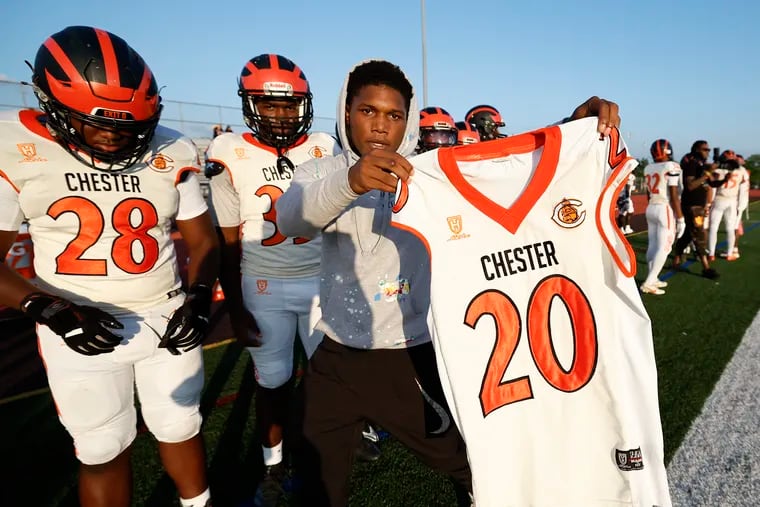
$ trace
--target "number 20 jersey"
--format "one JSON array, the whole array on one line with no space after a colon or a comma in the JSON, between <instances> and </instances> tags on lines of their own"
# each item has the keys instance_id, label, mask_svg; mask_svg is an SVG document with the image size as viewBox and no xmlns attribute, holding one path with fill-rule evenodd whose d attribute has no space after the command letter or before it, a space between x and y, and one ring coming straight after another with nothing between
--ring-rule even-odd
<instances>
[{"instance_id":1,"label":"number 20 jersey","mask_svg":"<svg viewBox=\"0 0 760 507\"><path fill-rule=\"evenodd\" d=\"M466 444L472 470L475 504L479 506L670 506L664 463L651 325L633 278L636 263L633 252L614 224L615 198L635 166L617 130L601 141L597 132L595 117L499 140L429 152L411 159L415 173L397 192L393 224L417 234L428 247L431 260L431 309L428 317L445 394Z\"/></svg>"},{"instance_id":2,"label":"number 20 jersey","mask_svg":"<svg viewBox=\"0 0 760 507\"><path fill-rule=\"evenodd\" d=\"M193 211L192 216L178 217L180 196L176 186L182 174L188 171L198 172L197 150L192 142L175 131L159 126L144 158L128 169L118 172L99 170L83 164L62 148L38 120L41 113L34 110L7 111L0 114L0 178L6 180L14 190L14 202L2 201L3 228L17 226L12 217L20 212L29 224L29 231L34 247L35 283L42 288L81 304L94 305L116 314L150 308L167 300L167 294L181 286L171 232L173 218L187 219L205 212L205 207Z\"/></svg>"}]
</instances>

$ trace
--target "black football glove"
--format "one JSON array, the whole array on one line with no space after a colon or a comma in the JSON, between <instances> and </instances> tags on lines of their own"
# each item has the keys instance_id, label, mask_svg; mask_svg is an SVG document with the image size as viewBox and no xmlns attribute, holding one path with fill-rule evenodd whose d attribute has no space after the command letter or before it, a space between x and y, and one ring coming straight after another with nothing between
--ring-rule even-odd
<instances>
[{"instance_id":1,"label":"black football glove","mask_svg":"<svg viewBox=\"0 0 760 507\"><path fill-rule=\"evenodd\" d=\"M81 306L59 297L43 293L33 293L25 297L21 304L21 310L28 316L37 322L46 325L54 332L63 338L64 342L73 350L84 355L95 355L112 352L121 341L122 337L113 333L110 329L123 329L123 325L108 313L91 306Z\"/></svg>"},{"instance_id":2,"label":"black football glove","mask_svg":"<svg viewBox=\"0 0 760 507\"><path fill-rule=\"evenodd\" d=\"M189 290L184 304L173 313L169 321L165 332L158 346L162 348L167 348L173 355L179 355L181 348L185 353L200 345L205 336L208 325L212 295L211 287L200 284L194 284Z\"/></svg>"}]
</instances>

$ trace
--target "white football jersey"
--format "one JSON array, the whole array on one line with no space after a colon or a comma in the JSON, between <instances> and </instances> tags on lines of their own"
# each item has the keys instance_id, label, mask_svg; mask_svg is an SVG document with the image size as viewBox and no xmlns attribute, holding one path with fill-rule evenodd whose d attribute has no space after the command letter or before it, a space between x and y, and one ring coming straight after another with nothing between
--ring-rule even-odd
<instances>
[{"instance_id":1,"label":"white football jersey","mask_svg":"<svg viewBox=\"0 0 760 507\"><path fill-rule=\"evenodd\" d=\"M741 184L745 173L740 169L729 171L725 169L717 169L713 172L719 180L725 178L727 178L725 182L715 190L715 197L726 198L738 200L740 185Z\"/></svg>"},{"instance_id":2,"label":"white football jersey","mask_svg":"<svg viewBox=\"0 0 760 507\"><path fill-rule=\"evenodd\" d=\"M321 237L311 239L286 237L277 230L275 202L287 189L292 181L293 173L291 169L279 170L276 163L278 156L275 148L262 144L250 133L238 134L226 134L216 137L207 150L208 160L222 164L226 168L224 172L212 178L210 184L213 208L219 225L223 227L236 227L242 224L242 252L241 273L251 276L289 278L298 278L318 275L320 271ZM335 139L328 134L317 132L304 136L296 145L284 153L295 166L310 159L336 155L340 151Z\"/></svg>"},{"instance_id":3,"label":"white football jersey","mask_svg":"<svg viewBox=\"0 0 760 507\"><path fill-rule=\"evenodd\" d=\"M743 166L741 166L738 171L740 170L741 180L739 184L738 203L738 209L743 210L747 208L749 201L750 179L750 172Z\"/></svg>"},{"instance_id":4,"label":"white football jersey","mask_svg":"<svg viewBox=\"0 0 760 507\"><path fill-rule=\"evenodd\" d=\"M181 286L171 232L172 219L190 219L207 211L202 198L195 199L191 210L182 206L180 187L189 182L178 183L191 171L190 181L197 187L198 158L194 144L175 131L159 126L144 159L124 171L114 172L95 169L80 162L60 146L38 120L39 110L0 112L0 177L3 190L0 200L0 228L11 231L20 219L27 219L34 252L35 283L44 289L68 298L76 303L94 305L116 314L127 310L138 311L167 301L167 294Z\"/></svg>"},{"instance_id":5,"label":"white football jersey","mask_svg":"<svg viewBox=\"0 0 760 507\"><path fill-rule=\"evenodd\" d=\"M465 441L472 472L476 506L550 506L577 507L627 505L647 507L670 505L664 462L651 325L634 280L636 264L634 253L612 220L616 197L635 165L616 129L603 141L598 136L595 117L489 142L437 150L412 158L415 174L398 190L393 224L418 235L429 249L432 269L430 324L442 382L452 412Z\"/></svg>"},{"instance_id":6,"label":"white football jersey","mask_svg":"<svg viewBox=\"0 0 760 507\"><path fill-rule=\"evenodd\" d=\"M647 187L649 191L649 204L668 204L670 199L668 188L672 186L678 188L681 183L682 173L681 167L677 162L671 161L667 161L649 164L645 167L644 172Z\"/></svg>"}]
</instances>

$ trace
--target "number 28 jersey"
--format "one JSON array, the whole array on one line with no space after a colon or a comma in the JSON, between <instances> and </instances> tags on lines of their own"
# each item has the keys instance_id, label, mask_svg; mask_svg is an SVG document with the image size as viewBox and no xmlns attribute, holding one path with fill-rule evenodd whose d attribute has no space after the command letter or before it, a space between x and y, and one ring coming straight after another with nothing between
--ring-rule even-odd
<instances>
[{"instance_id":1,"label":"number 28 jersey","mask_svg":"<svg viewBox=\"0 0 760 507\"><path fill-rule=\"evenodd\" d=\"M397 192L393 225L417 234L427 246L431 260L431 308L428 316L444 392L466 444L472 472L475 504L479 506L670 506L664 463L651 326L634 281L636 258L612 219L617 195L636 164L629 156L617 130L601 141L594 117L486 143L436 150L411 159L415 173Z\"/></svg>"},{"instance_id":2,"label":"number 28 jersey","mask_svg":"<svg viewBox=\"0 0 760 507\"><path fill-rule=\"evenodd\" d=\"M172 219L192 219L207 210L201 198L192 209L180 206L179 180L190 171L193 185L197 186L198 156L194 144L175 131L159 126L144 159L126 170L113 172L95 169L78 161L58 144L39 120L41 112L33 110L0 112L0 178L4 191L0 200L0 230L17 230L20 220L27 219L34 250L35 283L43 289L65 297L79 304L94 305L116 314L149 308L167 300L167 295L181 286L171 232Z\"/></svg>"}]
</instances>

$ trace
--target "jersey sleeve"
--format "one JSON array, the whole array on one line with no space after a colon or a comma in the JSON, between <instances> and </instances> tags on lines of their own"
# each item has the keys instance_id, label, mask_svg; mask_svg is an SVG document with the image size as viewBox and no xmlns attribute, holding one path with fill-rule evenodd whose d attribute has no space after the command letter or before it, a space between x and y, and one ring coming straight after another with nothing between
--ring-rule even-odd
<instances>
[{"instance_id":1,"label":"jersey sleeve","mask_svg":"<svg viewBox=\"0 0 760 507\"><path fill-rule=\"evenodd\" d=\"M18 231L24 217L19 204L18 194L9 181L0 176L0 230L5 231Z\"/></svg>"},{"instance_id":2,"label":"jersey sleeve","mask_svg":"<svg viewBox=\"0 0 760 507\"><path fill-rule=\"evenodd\" d=\"M178 220L188 220L197 217L207 211L207 206L202 194L198 177L195 172L189 172L185 178L176 185L179 196L178 212L176 218Z\"/></svg>"},{"instance_id":3,"label":"jersey sleeve","mask_svg":"<svg viewBox=\"0 0 760 507\"><path fill-rule=\"evenodd\" d=\"M238 192L234 187L228 167L222 173L213 177L210 181L211 201L213 212L220 227L236 227L240 225L240 201Z\"/></svg>"},{"instance_id":4,"label":"jersey sleeve","mask_svg":"<svg viewBox=\"0 0 760 507\"><path fill-rule=\"evenodd\" d=\"M681 184L681 176L682 172L680 166L680 165L673 163L668 169L665 174L666 179L668 187L672 186L677 187Z\"/></svg>"}]
</instances>

